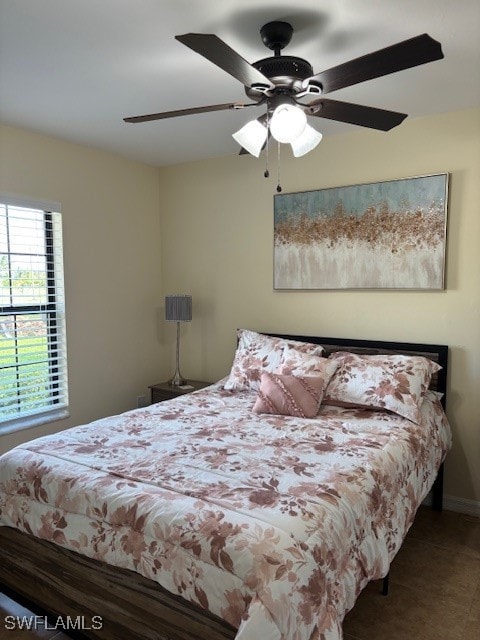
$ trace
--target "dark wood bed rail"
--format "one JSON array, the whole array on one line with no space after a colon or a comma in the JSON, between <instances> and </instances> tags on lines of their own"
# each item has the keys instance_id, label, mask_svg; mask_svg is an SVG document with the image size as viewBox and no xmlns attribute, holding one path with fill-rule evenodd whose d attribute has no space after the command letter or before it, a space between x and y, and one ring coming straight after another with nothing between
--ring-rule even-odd
<instances>
[{"instance_id":1,"label":"dark wood bed rail","mask_svg":"<svg viewBox=\"0 0 480 640\"><path fill-rule=\"evenodd\" d=\"M57 616L84 617L85 627L92 627L83 631L81 636L98 640L234 640L237 630L221 619L169 592L156 583L132 571L118 568L77 554L9 527L0 527L0 591L3 585L8 587L14 597L20 596L26 606L53 614L53 619ZM101 627L91 623L94 616L101 616Z\"/></svg>"}]
</instances>

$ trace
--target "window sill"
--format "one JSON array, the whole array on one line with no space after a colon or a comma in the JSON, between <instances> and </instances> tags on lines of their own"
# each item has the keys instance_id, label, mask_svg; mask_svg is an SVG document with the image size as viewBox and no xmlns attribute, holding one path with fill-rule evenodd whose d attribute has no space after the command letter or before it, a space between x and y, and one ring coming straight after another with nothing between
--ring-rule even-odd
<instances>
[{"instance_id":1,"label":"window sill","mask_svg":"<svg viewBox=\"0 0 480 640\"><path fill-rule=\"evenodd\" d=\"M38 415L25 417L7 421L1 424L0 425L0 436L35 427L62 419L68 418L70 415L68 408L63 408Z\"/></svg>"}]
</instances>

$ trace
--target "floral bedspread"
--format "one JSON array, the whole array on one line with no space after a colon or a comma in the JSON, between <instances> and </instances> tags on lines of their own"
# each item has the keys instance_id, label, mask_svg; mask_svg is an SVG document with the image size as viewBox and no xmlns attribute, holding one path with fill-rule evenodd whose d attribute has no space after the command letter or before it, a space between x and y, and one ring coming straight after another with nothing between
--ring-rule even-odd
<instances>
[{"instance_id":1,"label":"floral bedspread","mask_svg":"<svg viewBox=\"0 0 480 640\"><path fill-rule=\"evenodd\" d=\"M384 576L437 472L450 446L452 434L437 398L430 391L423 405L421 426L392 414L324 406L316 419L253 414L256 393L224 391L219 384L193 394L77 427L21 445L0 458L0 525L10 526L92 558L139 572L171 591L216 614L238 628L237 640L337 640L342 638L342 620L367 582Z\"/></svg>"}]
</instances>

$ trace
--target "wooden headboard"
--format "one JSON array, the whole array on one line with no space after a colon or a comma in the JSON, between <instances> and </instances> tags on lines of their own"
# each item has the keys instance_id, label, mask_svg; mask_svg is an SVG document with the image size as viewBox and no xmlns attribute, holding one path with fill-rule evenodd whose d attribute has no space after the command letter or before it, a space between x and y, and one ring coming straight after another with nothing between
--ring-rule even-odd
<instances>
[{"instance_id":1,"label":"wooden headboard","mask_svg":"<svg viewBox=\"0 0 480 640\"><path fill-rule=\"evenodd\" d=\"M268 333L267 335L322 345L328 355L337 351L347 351L355 353L371 355L380 354L394 354L423 356L432 360L439 364L442 368L432 379L430 388L443 394L442 405L446 408L446 396L448 361L448 346L416 343L409 343L351 339L310 336L304 336Z\"/></svg>"}]
</instances>

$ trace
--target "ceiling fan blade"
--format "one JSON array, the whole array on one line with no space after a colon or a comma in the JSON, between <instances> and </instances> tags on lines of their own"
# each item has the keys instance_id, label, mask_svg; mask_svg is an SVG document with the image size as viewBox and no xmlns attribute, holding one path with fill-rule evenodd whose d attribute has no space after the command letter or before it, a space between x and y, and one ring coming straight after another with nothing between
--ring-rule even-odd
<instances>
[{"instance_id":1,"label":"ceiling fan blade","mask_svg":"<svg viewBox=\"0 0 480 640\"><path fill-rule=\"evenodd\" d=\"M379 130L387 131L399 125L407 116L407 114L385 110L377 108L323 98L322 98L307 104L304 110L307 115L311 115Z\"/></svg>"},{"instance_id":2,"label":"ceiling fan blade","mask_svg":"<svg viewBox=\"0 0 480 640\"><path fill-rule=\"evenodd\" d=\"M256 69L236 52L214 34L203 34L189 33L184 35L175 36L175 39L182 43L209 60L216 65L234 77L246 86L259 88L260 90L273 89L274 86L269 79Z\"/></svg>"},{"instance_id":3,"label":"ceiling fan blade","mask_svg":"<svg viewBox=\"0 0 480 640\"><path fill-rule=\"evenodd\" d=\"M360 57L317 74L303 81L303 86L307 87L310 81L322 84L322 93L327 93L359 83L440 59L444 57L440 44L426 33L377 51Z\"/></svg>"},{"instance_id":4,"label":"ceiling fan blade","mask_svg":"<svg viewBox=\"0 0 480 640\"><path fill-rule=\"evenodd\" d=\"M235 110L251 106L258 106L261 102L257 103L251 103L247 104L237 103L229 103L205 106L179 110L170 111L158 113L139 116L124 118L124 122L136 123L169 118L180 116L216 111L232 109Z\"/></svg>"}]
</instances>

